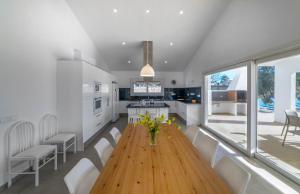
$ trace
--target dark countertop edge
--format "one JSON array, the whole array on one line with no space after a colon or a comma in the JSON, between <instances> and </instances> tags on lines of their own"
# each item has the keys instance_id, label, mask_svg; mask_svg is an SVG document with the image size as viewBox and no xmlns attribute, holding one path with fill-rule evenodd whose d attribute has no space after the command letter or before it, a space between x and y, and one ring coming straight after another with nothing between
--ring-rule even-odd
<instances>
[{"instance_id":1,"label":"dark countertop edge","mask_svg":"<svg viewBox=\"0 0 300 194\"><path fill-rule=\"evenodd\" d=\"M167 105L169 104L163 103L163 105L147 105L135 106L131 106L132 102L131 104L129 104L125 107L130 108L168 108L171 106Z\"/></svg>"},{"instance_id":2,"label":"dark countertop edge","mask_svg":"<svg viewBox=\"0 0 300 194\"><path fill-rule=\"evenodd\" d=\"M162 100L165 102L174 102L172 101L176 102L175 101L181 102L187 104L196 104L194 105L198 104L200 105L203 103L199 102L194 103L190 102L186 102L178 100ZM119 100L119 102L125 102L123 101L132 102L139 102L136 100Z\"/></svg>"}]
</instances>

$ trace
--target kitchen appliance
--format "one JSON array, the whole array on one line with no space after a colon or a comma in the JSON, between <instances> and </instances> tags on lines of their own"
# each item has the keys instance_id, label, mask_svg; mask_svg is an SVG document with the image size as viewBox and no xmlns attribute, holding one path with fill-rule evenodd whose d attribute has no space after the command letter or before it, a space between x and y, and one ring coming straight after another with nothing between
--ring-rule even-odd
<instances>
[{"instance_id":1,"label":"kitchen appliance","mask_svg":"<svg viewBox=\"0 0 300 194\"><path fill-rule=\"evenodd\" d=\"M92 104L94 104L93 108L94 114L97 114L101 112L102 110L102 98L100 97L95 97L94 99L94 103Z\"/></svg>"}]
</instances>

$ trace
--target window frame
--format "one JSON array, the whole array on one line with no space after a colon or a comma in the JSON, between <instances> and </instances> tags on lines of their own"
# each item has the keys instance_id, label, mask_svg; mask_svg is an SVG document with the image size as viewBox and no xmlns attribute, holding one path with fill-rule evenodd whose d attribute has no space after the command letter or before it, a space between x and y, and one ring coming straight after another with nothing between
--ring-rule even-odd
<instances>
[{"instance_id":1,"label":"window frame","mask_svg":"<svg viewBox=\"0 0 300 194\"><path fill-rule=\"evenodd\" d=\"M271 160L263 156L257 152L258 147L257 126L258 122L257 113L258 104L257 103L257 72L259 64L271 61L289 57L297 55L300 55L300 43L298 46L287 49L282 49L278 52L274 52L268 55L259 56L255 59L247 60L242 61L233 65L223 65L222 67L211 70L204 73L203 80L204 85L203 90L204 114L204 127L210 132L215 135L222 140L235 148L244 154L250 157L257 159L297 184L300 184L300 179L293 174L294 173L285 168L283 168ZM247 135L247 145L246 149L216 130L213 129L208 126L208 81L207 77L212 74L236 68L242 67L247 65L247 127L246 131Z\"/></svg>"}]
</instances>

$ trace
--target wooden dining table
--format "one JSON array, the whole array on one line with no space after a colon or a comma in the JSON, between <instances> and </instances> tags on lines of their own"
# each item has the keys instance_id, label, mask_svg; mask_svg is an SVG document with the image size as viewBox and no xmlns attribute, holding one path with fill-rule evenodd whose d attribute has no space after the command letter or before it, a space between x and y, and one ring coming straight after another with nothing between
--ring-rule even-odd
<instances>
[{"instance_id":1,"label":"wooden dining table","mask_svg":"<svg viewBox=\"0 0 300 194\"><path fill-rule=\"evenodd\" d=\"M172 125L163 125L157 136L157 145L151 147L149 133L143 126L135 126L130 123L124 131L120 140L91 190L90 194L182 194L190 194L194 193L209 194L227 194L232 193L226 184L217 174L213 169L208 161L205 160L193 145L178 128Z\"/></svg>"}]
</instances>

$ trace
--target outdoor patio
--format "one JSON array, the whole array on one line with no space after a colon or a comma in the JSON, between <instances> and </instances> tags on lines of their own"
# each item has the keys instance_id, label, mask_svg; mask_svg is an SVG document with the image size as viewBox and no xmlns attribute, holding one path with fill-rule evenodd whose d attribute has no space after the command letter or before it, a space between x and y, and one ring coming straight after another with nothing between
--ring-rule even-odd
<instances>
[{"instance_id":1,"label":"outdoor patio","mask_svg":"<svg viewBox=\"0 0 300 194\"><path fill-rule=\"evenodd\" d=\"M274 113L263 113L259 112L258 115L258 153L269 159L274 162L278 165L282 166L295 174L300 177L300 131L299 127L295 133L294 131L294 127L290 128L289 132L287 136L286 141L284 146L282 146L284 135L280 136L283 128L283 123L274 122ZM223 135L234 141L238 144L244 146L246 145L246 116L235 116L227 114L215 114L208 117L208 126L213 129L219 132Z\"/></svg>"}]
</instances>

